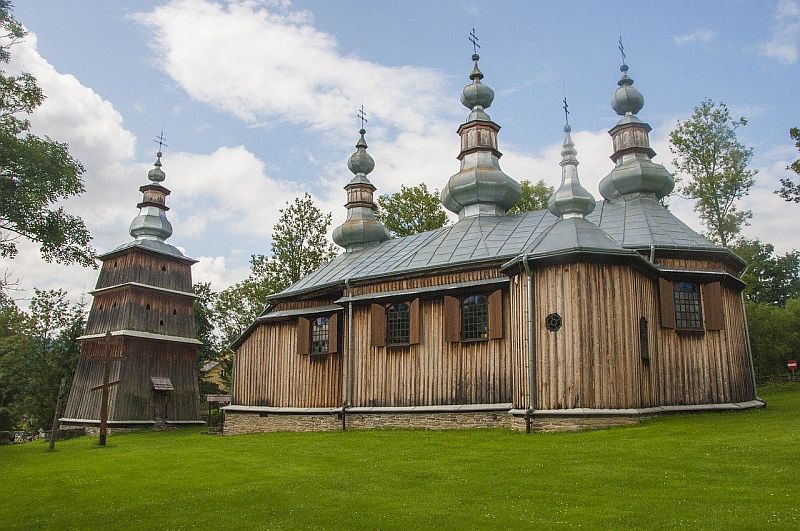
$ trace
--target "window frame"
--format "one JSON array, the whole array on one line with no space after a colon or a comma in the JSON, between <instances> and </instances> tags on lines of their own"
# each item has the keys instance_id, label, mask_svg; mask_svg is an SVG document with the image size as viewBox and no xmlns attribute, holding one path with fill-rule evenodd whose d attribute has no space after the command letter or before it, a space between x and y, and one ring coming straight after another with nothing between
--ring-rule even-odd
<instances>
[{"instance_id":1,"label":"window frame","mask_svg":"<svg viewBox=\"0 0 800 531\"><path fill-rule=\"evenodd\" d=\"M489 341L490 337L490 322L489 295L482 293L472 293L459 299L460 319L459 328L460 326L460 340L465 343L472 342ZM466 317L472 318L474 322L473 325L480 320L484 321L482 330L477 329L470 331L465 329L466 323ZM470 312L474 315L470 315L466 310L468 302L473 299L480 299L481 308L476 311ZM467 337L466 332L477 332L481 335L478 337ZM478 303L472 303L476 307Z\"/></svg>"},{"instance_id":2,"label":"window frame","mask_svg":"<svg viewBox=\"0 0 800 531\"><path fill-rule=\"evenodd\" d=\"M331 316L326 315L316 317L310 320L309 355L316 356L327 355L330 351L330 332ZM324 320L324 324L319 324L317 323ZM315 348L315 344L319 344L319 347ZM319 350L323 345L325 349ZM318 338L314 339L316 335ZM325 339L319 339L320 337Z\"/></svg>"},{"instance_id":3,"label":"window frame","mask_svg":"<svg viewBox=\"0 0 800 531\"><path fill-rule=\"evenodd\" d=\"M703 308L702 291L700 283L682 280L673 283L673 293L675 324L675 330L683 332L689 332L696 333L705 331L704 315ZM692 290L680 289L686 286L692 286Z\"/></svg>"},{"instance_id":4,"label":"window frame","mask_svg":"<svg viewBox=\"0 0 800 531\"><path fill-rule=\"evenodd\" d=\"M411 345L411 322L412 320L411 301L398 301L390 303L385 306L385 325L385 345L388 347L405 347ZM404 340L392 341L401 334L393 333L392 326L405 328ZM397 313L404 313L406 317L400 317L393 320L392 315L393 308L404 306L404 310L398 310Z\"/></svg>"}]
</instances>

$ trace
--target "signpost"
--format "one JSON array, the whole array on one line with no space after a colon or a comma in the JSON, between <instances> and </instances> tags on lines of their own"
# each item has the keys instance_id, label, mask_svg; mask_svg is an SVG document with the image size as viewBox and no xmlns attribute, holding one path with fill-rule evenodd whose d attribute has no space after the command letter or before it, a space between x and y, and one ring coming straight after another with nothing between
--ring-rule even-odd
<instances>
[{"instance_id":1,"label":"signpost","mask_svg":"<svg viewBox=\"0 0 800 531\"><path fill-rule=\"evenodd\" d=\"M102 384L92 387L91 391L102 390L100 420L99 446L106 446L108 414L109 389L113 386L119 384L121 380L109 381L109 362L122 360L125 356L112 356L114 347L117 342L112 336L109 330L103 339L98 343L104 348L105 352L100 355L91 357L100 361L103 367L103 377Z\"/></svg>"},{"instance_id":2,"label":"signpost","mask_svg":"<svg viewBox=\"0 0 800 531\"><path fill-rule=\"evenodd\" d=\"M787 363L787 368L794 374L797 369L798 365L796 360L789 360Z\"/></svg>"}]
</instances>

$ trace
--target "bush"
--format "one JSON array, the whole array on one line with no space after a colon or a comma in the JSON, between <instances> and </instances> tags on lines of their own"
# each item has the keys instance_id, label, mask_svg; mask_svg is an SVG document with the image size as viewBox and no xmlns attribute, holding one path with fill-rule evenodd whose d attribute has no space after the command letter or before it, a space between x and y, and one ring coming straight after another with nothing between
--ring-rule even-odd
<instances>
[{"instance_id":1,"label":"bush","mask_svg":"<svg viewBox=\"0 0 800 531\"><path fill-rule=\"evenodd\" d=\"M747 302L746 306L756 377L759 382L763 382L774 377L787 375L786 362L790 359L797 359L800 355L800 299L788 299L784 307L767 304Z\"/></svg>"}]
</instances>

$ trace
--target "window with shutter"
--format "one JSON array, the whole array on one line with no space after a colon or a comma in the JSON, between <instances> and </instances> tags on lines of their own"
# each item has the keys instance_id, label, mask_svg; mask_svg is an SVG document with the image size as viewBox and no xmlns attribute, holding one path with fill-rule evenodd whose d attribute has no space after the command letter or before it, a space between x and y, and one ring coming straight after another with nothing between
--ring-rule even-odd
<instances>
[{"instance_id":1,"label":"window with shutter","mask_svg":"<svg viewBox=\"0 0 800 531\"><path fill-rule=\"evenodd\" d=\"M411 319L410 304L403 302L397 302L389 305L386 310L387 313L386 320L387 327L386 332L386 344L389 346L402 346L410 344L410 335Z\"/></svg>"},{"instance_id":2,"label":"window with shutter","mask_svg":"<svg viewBox=\"0 0 800 531\"><path fill-rule=\"evenodd\" d=\"M329 317L318 317L311 322L311 331L310 354L327 354L329 350Z\"/></svg>"},{"instance_id":3,"label":"window with shutter","mask_svg":"<svg viewBox=\"0 0 800 531\"><path fill-rule=\"evenodd\" d=\"M488 298L484 295L473 295L464 298L461 304L461 337L463 341L483 340L489 338L489 303Z\"/></svg>"},{"instance_id":4,"label":"window with shutter","mask_svg":"<svg viewBox=\"0 0 800 531\"><path fill-rule=\"evenodd\" d=\"M690 282L676 282L674 286L675 325L678 330L703 330L703 323L701 305L700 290L698 284Z\"/></svg>"}]
</instances>

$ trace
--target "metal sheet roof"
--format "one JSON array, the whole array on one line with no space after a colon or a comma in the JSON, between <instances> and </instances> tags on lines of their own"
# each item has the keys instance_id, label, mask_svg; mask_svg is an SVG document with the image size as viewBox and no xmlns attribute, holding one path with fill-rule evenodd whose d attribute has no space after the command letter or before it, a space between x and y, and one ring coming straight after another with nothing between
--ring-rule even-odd
<instances>
[{"instance_id":1,"label":"metal sheet roof","mask_svg":"<svg viewBox=\"0 0 800 531\"><path fill-rule=\"evenodd\" d=\"M359 251L342 254L273 297L280 299L339 285L347 279L358 280L387 277L484 261L506 260L529 250L537 239L559 219L546 210L507 216L479 216L465 218L454 224L439 229L401 238L392 239ZM598 201L594 212L586 218L598 225L616 244L628 249L648 249L651 244L658 248L682 249L719 252L724 250L695 232L666 209L651 195L632 194L613 201Z\"/></svg>"}]
</instances>

